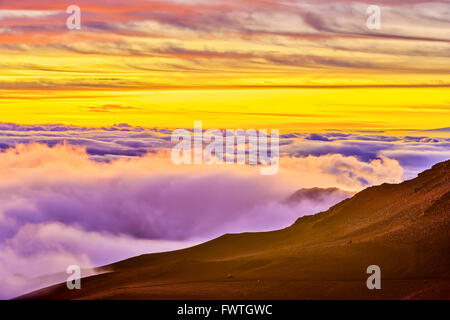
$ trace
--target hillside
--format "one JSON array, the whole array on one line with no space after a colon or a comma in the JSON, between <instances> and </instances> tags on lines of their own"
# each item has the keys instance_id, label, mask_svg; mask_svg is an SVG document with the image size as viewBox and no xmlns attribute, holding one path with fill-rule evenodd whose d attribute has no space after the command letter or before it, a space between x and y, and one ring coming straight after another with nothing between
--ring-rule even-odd
<instances>
[{"instance_id":1,"label":"hillside","mask_svg":"<svg viewBox=\"0 0 450 320\"><path fill-rule=\"evenodd\" d=\"M369 188L319 214L300 218L292 226L279 231L260 233L228 234L203 244L179 251L139 256L104 267L111 272L83 279L81 290L69 291L64 284L53 286L27 295L21 298L58 299L395 299L407 298L414 299L443 298L450 299L450 161L445 161L422 173L416 178L397 185L385 184ZM382 290L367 290L366 285L366 268L373 264L381 266Z\"/></svg>"}]
</instances>

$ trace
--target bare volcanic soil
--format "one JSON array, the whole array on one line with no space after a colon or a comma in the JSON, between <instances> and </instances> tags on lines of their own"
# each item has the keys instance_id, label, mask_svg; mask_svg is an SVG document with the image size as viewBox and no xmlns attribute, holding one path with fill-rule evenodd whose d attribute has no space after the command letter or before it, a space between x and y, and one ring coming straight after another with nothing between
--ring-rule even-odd
<instances>
[{"instance_id":1,"label":"bare volcanic soil","mask_svg":"<svg viewBox=\"0 0 450 320\"><path fill-rule=\"evenodd\" d=\"M65 283L37 291L19 298L26 299L404 299L450 299L450 161L445 161L422 173L416 178L397 185L385 184L369 188L319 214L298 219L292 226L279 231L260 233L228 234L198 246L178 251L138 256L101 268L110 272L82 279L82 290L68 290ZM378 265L381 269L381 290L368 290L366 286L366 268L371 265Z\"/></svg>"}]
</instances>

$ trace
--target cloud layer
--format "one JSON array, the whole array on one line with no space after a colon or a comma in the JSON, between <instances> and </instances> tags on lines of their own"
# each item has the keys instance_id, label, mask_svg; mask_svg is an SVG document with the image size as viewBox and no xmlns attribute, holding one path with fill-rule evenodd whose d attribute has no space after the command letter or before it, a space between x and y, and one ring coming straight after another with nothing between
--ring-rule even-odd
<instances>
[{"instance_id":1,"label":"cloud layer","mask_svg":"<svg viewBox=\"0 0 450 320\"><path fill-rule=\"evenodd\" d=\"M404 170L403 179L410 178L437 162L450 158L450 139L444 129L439 131L419 132L411 131L408 135L396 136L379 131L353 132L334 131L318 133L286 133L280 136L280 154L283 162L290 158L303 158L309 156L321 156L337 154L345 156L352 156L363 162L367 162L378 159L380 155L398 161ZM171 130L155 128L151 129L131 126L127 124L119 124L109 127L91 128L61 125L21 125L10 123L0 123L0 149L4 150L21 143L26 144L35 142L51 146L64 143L85 148L91 159L103 162L121 158L129 158L142 156L149 153L166 152L170 151L173 146L171 142ZM357 189L369 185L362 184L351 187Z\"/></svg>"},{"instance_id":2,"label":"cloud layer","mask_svg":"<svg viewBox=\"0 0 450 320\"><path fill-rule=\"evenodd\" d=\"M169 0L147 1L133 0L125 5L119 1L79 0L76 4L82 8L82 29L76 32L68 31L65 24L67 18L65 1L3 1L0 13L0 44L2 52L26 55L38 53L41 57L58 54L60 62L47 59L33 59L28 63L6 57L8 72L16 76L25 68L42 76L36 79L24 78L20 81L1 81L2 87L14 89L49 88L157 88L170 87L254 85L271 86L260 81L261 77L274 85L290 86L295 83L312 84L319 82L323 75L336 77L344 86L356 73L365 80L353 78L351 82L363 85L368 81L373 84L390 83L436 85L435 80L443 80L440 84L448 84L448 52L450 38L448 34L450 6L447 1L376 1L370 3L382 6L382 30L369 30L366 26L368 2L360 1L327 1L305 0L271 1L177 1ZM92 70L109 70L114 77L78 77L79 73L92 74ZM411 74L433 75L428 77L402 77ZM390 75L384 79L378 76L374 77L369 73ZM73 57L84 63L72 65ZM101 57L106 64L89 57ZM47 73L52 74L52 80L46 77Z\"/></svg>"},{"instance_id":3,"label":"cloud layer","mask_svg":"<svg viewBox=\"0 0 450 320\"><path fill-rule=\"evenodd\" d=\"M2 297L10 297L44 284L35 279L39 276L55 273L63 273L68 265L75 264L88 268L105 264L139 254L181 248L230 232L259 231L271 230L288 226L301 216L324 210L347 196L342 194L324 199L307 199L294 203L285 200L298 188L335 186L346 189L359 189L368 184L376 184L387 181L396 182L402 180L403 170L397 161L384 157L364 162L352 156L330 155L285 158L277 176L260 176L258 167L240 166L174 166L164 151L149 153L143 156L114 159L107 161L92 160L85 148L67 144L57 144L51 147L33 142L6 149L0 154L0 171L2 175L0 186L0 270Z\"/></svg>"}]
</instances>

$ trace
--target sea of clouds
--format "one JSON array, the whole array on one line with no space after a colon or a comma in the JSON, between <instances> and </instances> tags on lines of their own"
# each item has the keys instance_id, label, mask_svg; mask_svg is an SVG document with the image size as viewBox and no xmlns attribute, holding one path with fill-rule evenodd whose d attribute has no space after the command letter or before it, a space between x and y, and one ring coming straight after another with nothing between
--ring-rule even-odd
<instances>
[{"instance_id":1,"label":"sea of clouds","mask_svg":"<svg viewBox=\"0 0 450 320\"><path fill-rule=\"evenodd\" d=\"M93 129L52 125L46 126L27 126L11 124L0 124L0 275L0 298L9 298L49 283L49 279L39 282L35 278L48 274L64 273L68 265L75 264L87 268L103 265L140 254L177 249L193 245L226 233L272 230L289 226L300 216L322 211L347 197L342 194L320 199L304 199L296 203L289 203L285 200L298 189L316 187L334 187L354 192L369 186L387 182L396 183L410 177L437 162L450 158L450 140L445 138L407 137L394 137L371 133L355 133L287 134L280 137L280 170L276 176L260 176L258 167L231 165L176 166L171 161L169 153L172 146L169 130L136 128L125 125Z\"/></svg>"}]
</instances>

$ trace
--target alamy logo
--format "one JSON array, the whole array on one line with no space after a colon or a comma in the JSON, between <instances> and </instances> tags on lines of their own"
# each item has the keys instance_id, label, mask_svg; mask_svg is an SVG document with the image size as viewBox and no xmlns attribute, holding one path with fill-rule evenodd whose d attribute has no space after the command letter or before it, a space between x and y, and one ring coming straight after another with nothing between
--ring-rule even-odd
<instances>
[{"instance_id":1,"label":"alamy logo","mask_svg":"<svg viewBox=\"0 0 450 320\"><path fill-rule=\"evenodd\" d=\"M68 289L71 290L75 289L80 290L81 288L81 270L79 266L77 265L70 265L69 267L68 265L66 272L71 275L67 278L66 284Z\"/></svg>"},{"instance_id":2,"label":"alamy logo","mask_svg":"<svg viewBox=\"0 0 450 320\"><path fill-rule=\"evenodd\" d=\"M81 10L79 6L75 5L71 5L67 8L66 13L71 15L66 19L66 25L69 30L80 30L81 28Z\"/></svg>"},{"instance_id":3,"label":"alamy logo","mask_svg":"<svg viewBox=\"0 0 450 320\"><path fill-rule=\"evenodd\" d=\"M371 290L377 289L381 289L381 270L379 266L377 265L371 265L366 269L367 274L371 274L367 280L366 283L368 289Z\"/></svg>"},{"instance_id":4,"label":"alamy logo","mask_svg":"<svg viewBox=\"0 0 450 320\"><path fill-rule=\"evenodd\" d=\"M370 5L367 9L367 14L371 15L367 19L366 25L369 30L380 30L381 28L381 7L377 5Z\"/></svg>"},{"instance_id":5,"label":"alamy logo","mask_svg":"<svg viewBox=\"0 0 450 320\"><path fill-rule=\"evenodd\" d=\"M176 165L185 164L222 164L224 163L231 164L235 163L240 164L261 165L260 171L261 175L273 175L277 174L279 166L279 129L272 129L269 137L266 129L255 130L251 129L245 131L241 130L232 130L228 129L224 130L210 129L203 132L202 125L202 121L194 121L193 135L191 130L183 129L173 130L171 138L172 143L178 143L173 147L171 155L172 160ZM270 150L268 150L268 145L270 141Z\"/></svg>"}]
</instances>

